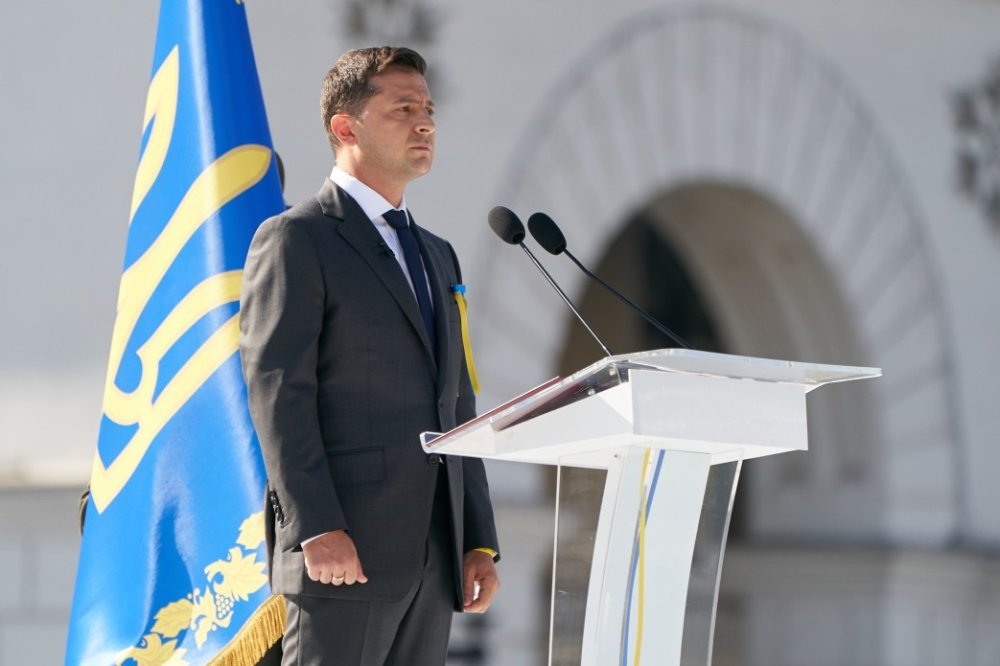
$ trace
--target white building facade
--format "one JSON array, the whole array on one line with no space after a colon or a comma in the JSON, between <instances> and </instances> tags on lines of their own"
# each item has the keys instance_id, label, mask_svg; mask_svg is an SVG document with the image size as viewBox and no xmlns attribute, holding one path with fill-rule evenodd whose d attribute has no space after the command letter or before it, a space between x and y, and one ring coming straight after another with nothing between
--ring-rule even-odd
<instances>
[{"instance_id":1,"label":"white building facade","mask_svg":"<svg viewBox=\"0 0 1000 666\"><path fill-rule=\"evenodd\" d=\"M249 4L248 11L274 140L288 171L286 195L291 202L315 193L332 164L318 116L318 86L328 65L347 47L373 43L412 44L429 58L438 105L438 156L433 173L412 186L407 199L421 223L453 240L463 260L485 407L598 357L523 258L493 237L485 223L486 211L501 203L524 217L540 209L560 223L575 254L696 344L724 352L795 360L883 367L884 377L868 384L826 388L810 398L810 451L746 463L724 573L714 663L750 665L1000 664L1000 486L993 481L1000 466L1000 351L1000 4L986 1L928 1L522 2L473 5L441 1L310 2ZM11 535L0 548L7 580L0 588L0 664L59 662L76 558L74 488L85 483L93 449L155 23L155 6L82 7L61 3L17 6L0 42L8 91L0 121L9 132L2 179L12 242L2 251L3 307L17 314L0 353L1 513ZM504 547L502 599L481 624L459 623L454 641L471 663L543 663L550 493L546 472L495 465L493 479ZM665 344L591 290L566 261L550 256L549 266L617 353ZM39 216L39 203L54 200L61 216Z\"/></svg>"}]
</instances>

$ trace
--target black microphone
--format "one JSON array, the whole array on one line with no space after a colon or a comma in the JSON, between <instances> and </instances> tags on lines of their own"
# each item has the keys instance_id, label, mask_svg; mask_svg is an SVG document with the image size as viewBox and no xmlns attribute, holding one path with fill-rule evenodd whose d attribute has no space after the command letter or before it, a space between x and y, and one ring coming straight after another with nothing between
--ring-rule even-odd
<instances>
[{"instance_id":1,"label":"black microphone","mask_svg":"<svg viewBox=\"0 0 1000 666\"><path fill-rule=\"evenodd\" d=\"M488 213L488 222L493 231L506 243L520 246L571 310L608 357L613 355L606 345L596 333L569 298L529 249L523 243L525 236L524 226L518 217L508 208L501 206L496 206Z\"/></svg>"},{"instance_id":2,"label":"black microphone","mask_svg":"<svg viewBox=\"0 0 1000 666\"><path fill-rule=\"evenodd\" d=\"M395 254L387 243L383 239L378 246L381 252L387 255L387 256L395 258Z\"/></svg>"},{"instance_id":3,"label":"black microphone","mask_svg":"<svg viewBox=\"0 0 1000 666\"><path fill-rule=\"evenodd\" d=\"M537 211L529 217L528 226L530 232L535 239L545 250L554 255L565 254L590 278L606 288L622 302L630 307L661 332L683 347L690 349L690 345L675 333L584 266L567 248L565 237L555 222L547 215Z\"/></svg>"}]
</instances>

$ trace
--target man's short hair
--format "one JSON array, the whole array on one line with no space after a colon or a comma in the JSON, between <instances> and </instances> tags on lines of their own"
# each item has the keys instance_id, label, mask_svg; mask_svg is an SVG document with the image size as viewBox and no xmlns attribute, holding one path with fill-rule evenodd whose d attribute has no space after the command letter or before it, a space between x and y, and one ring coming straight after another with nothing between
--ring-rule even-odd
<instances>
[{"instance_id":1,"label":"man's short hair","mask_svg":"<svg viewBox=\"0 0 1000 666\"><path fill-rule=\"evenodd\" d=\"M392 68L410 69L422 75L426 72L426 62L422 56L412 49L401 47L391 47L385 46L351 50L342 55L328 72L323 82L320 104L322 120L331 146L336 150L339 142L331 132L330 121L333 116L342 113L355 114L360 112L369 98L378 92L369 79Z\"/></svg>"}]
</instances>

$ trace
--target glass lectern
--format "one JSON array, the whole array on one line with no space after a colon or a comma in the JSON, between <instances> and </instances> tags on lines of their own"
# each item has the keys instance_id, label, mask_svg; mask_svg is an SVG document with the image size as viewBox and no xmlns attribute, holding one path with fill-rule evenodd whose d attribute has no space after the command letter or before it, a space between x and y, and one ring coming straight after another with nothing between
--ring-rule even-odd
<instances>
[{"instance_id":1,"label":"glass lectern","mask_svg":"<svg viewBox=\"0 0 1000 666\"><path fill-rule=\"evenodd\" d=\"M548 382L443 435L424 433L425 451L559 466L550 629L549 663L555 665L710 664L720 575L733 499L743 460L807 448L806 393L824 384L880 376L880 369L802 363L672 349L608 357L564 379ZM562 482L565 468L603 469L566 488ZM588 516L587 497L601 497L596 525Z\"/></svg>"}]
</instances>

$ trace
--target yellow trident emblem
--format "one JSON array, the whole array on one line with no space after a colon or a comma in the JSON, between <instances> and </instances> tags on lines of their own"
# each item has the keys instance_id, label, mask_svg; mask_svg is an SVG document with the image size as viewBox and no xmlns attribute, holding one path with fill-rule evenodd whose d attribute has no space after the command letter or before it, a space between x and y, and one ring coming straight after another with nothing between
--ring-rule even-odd
<instances>
[{"instance_id":1,"label":"yellow trident emblem","mask_svg":"<svg viewBox=\"0 0 1000 666\"><path fill-rule=\"evenodd\" d=\"M158 237L122 275L102 411L110 421L123 426L137 426L130 440L113 460L102 461L99 451L94 460L91 483L92 496L98 512L103 512L131 479L158 433L208 378L238 349L238 315L234 315L208 337L153 399L161 361L173 345L206 314L219 306L239 300L242 270L217 273L199 283L177 303L152 334L138 348L137 355L141 364L141 378L136 388L126 393L116 385L117 374L137 323L156 288L192 235L221 207L261 181L271 164L271 151L265 146L247 144L236 147L218 158L195 178ZM180 69L179 54L176 45L156 72L149 87L143 127L153 124L137 169L129 223L156 180L169 150L176 115Z\"/></svg>"}]
</instances>

